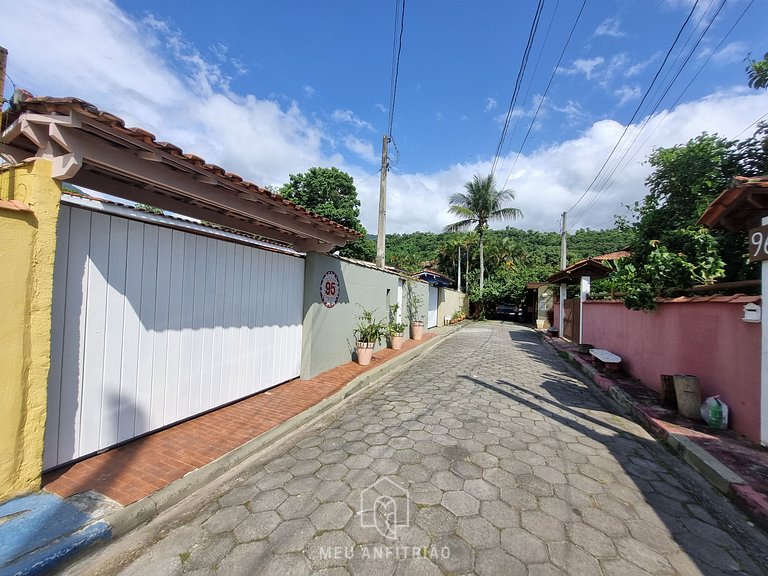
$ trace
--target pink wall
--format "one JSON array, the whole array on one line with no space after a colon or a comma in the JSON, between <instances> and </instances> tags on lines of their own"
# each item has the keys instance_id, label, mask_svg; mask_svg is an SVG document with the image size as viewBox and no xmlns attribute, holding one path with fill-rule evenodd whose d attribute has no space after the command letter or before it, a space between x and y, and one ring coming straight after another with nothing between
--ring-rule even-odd
<instances>
[{"instance_id":1,"label":"pink wall","mask_svg":"<svg viewBox=\"0 0 768 576\"><path fill-rule=\"evenodd\" d=\"M640 312L627 310L621 301L589 301L584 303L583 317L583 342L607 349L621 356L624 370L658 391L661 374L689 374L698 376L703 399L719 393L730 409L729 424L733 429L756 442L760 443L760 388L761 324L742 322L744 300L755 299L726 297L732 301L713 301L702 298L693 301L659 302L654 312Z\"/></svg>"}]
</instances>

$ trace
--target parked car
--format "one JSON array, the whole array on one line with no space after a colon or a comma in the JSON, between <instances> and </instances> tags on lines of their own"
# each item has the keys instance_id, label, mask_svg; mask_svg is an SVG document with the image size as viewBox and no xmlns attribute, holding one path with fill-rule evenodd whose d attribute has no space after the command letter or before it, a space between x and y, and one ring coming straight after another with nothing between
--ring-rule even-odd
<instances>
[{"instance_id":1,"label":"parked car","mask_svg":"<svg viewBox=\"0 0 768 576\"><path fill-rule=\"evenodd\" d=\"M494 317L503 320L519 320L522 310L517 304L509 303L498 303L495 308Z\"/></svg>"}]
</instances>

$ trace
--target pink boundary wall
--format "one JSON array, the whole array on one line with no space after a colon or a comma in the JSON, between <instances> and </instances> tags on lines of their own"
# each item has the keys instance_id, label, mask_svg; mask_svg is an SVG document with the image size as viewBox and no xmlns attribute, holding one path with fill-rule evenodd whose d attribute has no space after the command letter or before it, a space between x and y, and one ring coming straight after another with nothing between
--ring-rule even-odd
<instances>
[{"instance_id":1,"label":"pink boundary wall","mask_svg":"<svg viewBox=\"0 0 768 576\"><path fill-rule=\"evenodd\" d=\"M698 376L703 399L719 393L730 409L729 425L737 432L756 442L760 443L760 386L761 324L742 322L744 302L734 302L699 301L659 302L655 311L641 312L626 309L622 301L588 301L584 303L582 320L583 342L607 349L621 356L624 370L654 389L659 390L661 374L689 374Z\"/></svg>"}]
</instances>

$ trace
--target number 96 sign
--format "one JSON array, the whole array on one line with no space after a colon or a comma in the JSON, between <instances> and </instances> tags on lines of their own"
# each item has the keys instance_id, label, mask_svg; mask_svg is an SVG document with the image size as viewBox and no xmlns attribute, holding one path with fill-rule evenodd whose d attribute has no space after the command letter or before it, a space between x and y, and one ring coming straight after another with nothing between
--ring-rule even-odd
<instances>
[{"instance_id":1,"label":"number 96 sign","mask_svg":"<svg viewBox=\"0 0 768 576\"><path fill-rule=\"evenodd\" d=\"M321 300L324 306L328 308L333 308L338 301L340 293L340 284L339 279L336 273L332 271L328 271L323 276L321 280L320 290Z\"/></svg>"},{"instance_id":2,"label":"number 96 sign","mask_svg":"<svg viewBox=\"0 0 768 576\"><path fill-rule=\"evenodd\" d=\"M749 240L750 244L749 257L749 261L752 262L768 260L768 226L761 226L763 227L753 229L749 231Z\"/></svg>"}]
</instances>

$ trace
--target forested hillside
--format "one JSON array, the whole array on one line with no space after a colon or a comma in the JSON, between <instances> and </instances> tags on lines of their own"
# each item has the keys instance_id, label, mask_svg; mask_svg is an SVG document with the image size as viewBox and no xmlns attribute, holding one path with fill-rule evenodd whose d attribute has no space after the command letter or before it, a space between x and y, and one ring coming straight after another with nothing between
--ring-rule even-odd
<instances>
[{"instance_id":1,"label":"forested hillside","mask_svg":"<svg viewBox=\"0 0 768 576\"><path fill-rule=\"evenodd\" d=\"M561 235L555 232L540 232L508 227L502 230L489 230L486 235L484 252L487 278L486 297L487 301L516 300L521 294L527 282L542 281L559 269ZM457 275L457 260L460 249L462 256L462 273L465 285L468 276L470 292L475 288L479 263L476 233L411 233L387 235L387 263L409 271L416 271L427 265L455 279ZM631 232L616 229L606 230L580 230L568 236L568 264L573 263L581 259L626 248L633 239ZM469 259L469 273L467 277L467 255Z\"/></svg>"},{"instance_id":2,"label":"forested hillside","mask_svg":"<svg viewBox=\"0 0 768 576\"><path fill-rule=\"evenodd\" d=\"M420 269L425 262L438 262L440 255L446 253L446 248L461 243L472 251L473 234L417 232L409 234L388 234L386 242L388 264L409 269ZM508 227L502 230L492 230L488 232L489 243L512 242L515 249L514 254L524 260L532 260L559 266L561 234L554 232L539 232L531 230L526 231L516 228ZM578 230L575 234L568 234L568 256L569 264L582 259L627 247L632 239L632 234L621 230Z\"/></svg>"}]
</instances>

